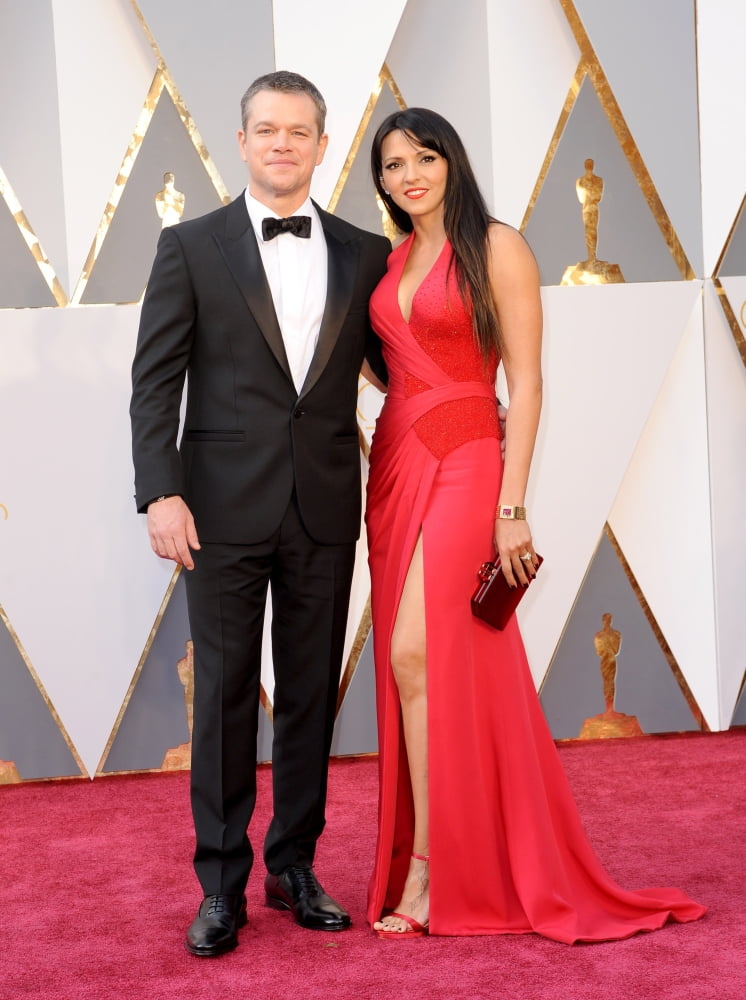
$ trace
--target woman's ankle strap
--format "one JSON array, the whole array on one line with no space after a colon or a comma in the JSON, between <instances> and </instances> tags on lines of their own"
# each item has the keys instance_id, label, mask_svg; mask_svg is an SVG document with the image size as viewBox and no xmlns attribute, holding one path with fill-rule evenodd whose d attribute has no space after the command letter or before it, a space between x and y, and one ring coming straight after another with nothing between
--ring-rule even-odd
<instances>
[{"instance_id":1,"label":"woman's ankle strap","mask_svg":"<svg viewBox=\"0 0 746 1000\"><path fill-rule=\"evenodd\" d=\"M430 855L424 855L413 852L412 853L411 857L418 860L429 862L430 860Z\"/></svg>"}]
</instances>

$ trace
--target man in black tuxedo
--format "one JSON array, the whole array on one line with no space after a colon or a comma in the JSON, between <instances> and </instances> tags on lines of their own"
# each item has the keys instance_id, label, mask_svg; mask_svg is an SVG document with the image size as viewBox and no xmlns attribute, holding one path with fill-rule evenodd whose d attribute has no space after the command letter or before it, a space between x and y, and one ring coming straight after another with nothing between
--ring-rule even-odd
<instances>
[{"instance_id":1,"label":"man in black tuxedo","mask_svg":"<svg viewBox=\"0 0 746 1000\"><path fill-rule=\"evenodd\" d=\"M384 272L390 243L324 212L309 198L312 174L326 150L325 102L313 84L296 74L278 71L256 80L243 97L239 149L248 169L248 189L228 207L162 231L143 306L133 370L131 411L138 511L146 511L153 551L186 567L188 611L196 656L191 791L196 836L195 869L205 896L185 940L191 954L210 957L234 948L246 916L245 887L254 856L246 831L256 798L255 768L263 618L268 585L273 599L272 646L274 668L273 817L264 844L266 904L292 911L298 924L312 929L341 930L350 925L349 915L324 892L312 869L316 844L324 826L327 775L356 542L360 526L360 468L356 418L357 377L365 356L381 376L379 344L368 324L368 297ZM177 449L180 406L186 376L187 396L181 443Z\"/></svg>"}]
</instances>

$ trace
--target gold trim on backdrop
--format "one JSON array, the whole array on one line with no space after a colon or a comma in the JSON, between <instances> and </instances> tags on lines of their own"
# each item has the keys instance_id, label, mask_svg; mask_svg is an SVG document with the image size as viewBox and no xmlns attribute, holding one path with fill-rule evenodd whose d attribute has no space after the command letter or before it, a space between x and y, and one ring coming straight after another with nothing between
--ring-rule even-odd
<instances>
[{"instance_id":1,"label":"gold trim on backdrop","mask_svg":"<svg viewBox=\"0 0 746 1000\"><path fill-rule=\"evenodd\" d=\"M360 398L364 390L375 387L361 374L358 380L358 404L356 410L356 416L360 449L366 461L369 462L370 452L370 446L366 434L366 429L369 433L373 433L375 429L375 420L371 423L369 419L362 410L360 404ZM365 426L365 431L363 428L363 423Z\"/></svg>"},{"instance_id":2,"label":"gold trim on backdrop","mask_svg":"<svg viewBox=\"0 0 746 1000\"><path fill-rule=\"evenodd\" d=\"M370 123L371 118L380 97L384 84L388 85L396 101L402 109L407 107L389 69L384 63L373 90L368 101L360 123L354 137L349 151L338 180L327 207L328 212L333 213L337 205L348 178L350 171L355 160L361 143Z\"/></svg>"},{"instance_id":3,"label":"gold trim on backdrop","mask_svg":"<svg viewBox=\"0 0 746 1000\"><path fill-rule=\"evenodd\" d=\"M118 732L134 691L136 687L156 635L159 629L181 572L181 566L176 566L174 570L142 652L127 692L116 719L103 753L95 772L95 776L107 775L115 772L104 772L103 768Z\"/></svg>"},{"instance_id":4,"label":"gold trim on backdrop","mask_svg":"<svg viewBox=\"0 0 746 1000\"><path fill-rule=\"evenodd\" d=\"M365 459L369 462L370 456L370 447L362 429L358 422L358 437L360 449Z\"/></svg>"},{"instance_id":5,"label":"gold trim on backdrop","mask_svg":"<svg viewBox=\"0 0 746 1000\"><path fill-rule=\"evenodd\" d=\"M0 605L0 620L5 626L40 694L48 710L59 730L76 764L79 768L81 776L88 777L88 772L68 734L66 729L47 693L43 684L21 642L2 605ZM66 778L78 776L63 776Z\"/></svg>"},{"instance_id":6,"label":"gold trim on backdrop","mask_svg":"<svg viewBox=\"0 0 746 1000\"><path fill-rule=\"evenodd\" d=\"M663 633L654 616L638 582L609 524L605 523L604 531L625 574L656 639L699 729L704 732L710 732L709 727Z\"/></svg>"},{"instance_id":7,"label":"gold trim on backdrop","mask_svg":"<svg viewBox=\"0 0 746 1000\"><path fill-rule=\"evenodd\" d=\"M228 203L231 199L211 159L197 128L166 67L161 61L156 71L106 206L82 271L71 300L71 304L79 306L102 246L107 235L143 141L150 125L161 95L165 89L169 95L212 182L223 203Z\"/></svg>"},{"instance_id":8,"label":"gold trim on backdrop","mask_svg":"<svg viewBox=\"0 0 746 1000\"><path fill-rule=\"evenodd\" d=\"M727 321L730 328L744 366L746 366L746 340L738 318L719 279L715 277L712 279L722 308ZM745 302L740 309L743 316L746 303Z\"/></svg>"},{"instance_id":9,"label":"gold trim on backdrop","mask_svg":"<svg viewBox=\"0 0 746 1000\"><path fill-rule=\"evenodd\" d=\"M231 201L231 197L210 155L198 129L179 91L164 59L156 40L139 8L137 0L131 0L132 6L139 21L158 60L158 67L164 78L166 87L211 180L222 201L225 205Z\"/></svg>"},{"instance_id":10,"label":"gold trim on backdrop","mask_svg":"<svg viewBox=\"0 0 746 1000\"><path fill-rule=\"evenodd\" d=\"M29 222L4 172L0 166L0 194L5 202L38 268L57 305L64 308L68 303L67 297L48 258L42 248L39 240Z\"/></svg>"},{"instance_id":11,"label":"gold trim on backdrop","mask_svg":"<svg viewBox=\"0 0 746 1000\"><path fill-rule=\"evenodd\" d=\"M715 266L712 279L722 308L735 340L742 362L746 367L746 339L743 330L746 325L746 302L742 303L740 310L740 320L732 306L719 277L719 273L731 244L739 223L742 219L746 205L746 195L741 203Z\"/></svg>"},{"instance_id":12,"label":"gold trim on backdrop","mask_svg":"<svg viewBox=\"0 0 746 1000\"><path fill-rule=\"evenodd\" d=\"M588 75L604 112L626 157L646 201L680 272L683 279L690 280L696 276L668 216L618 103L613 93L577 11L572 0L560 0L560 4L570 26L581 53L580 61L548 153L521 226L523 231L530 216L557 148L558 143L577 95L573 96L574 88Z\"/></svg>"},{"instance_id":13,"label":"gold trim on backdrop","mask_svg":"<svg viewBox=\"0 0 746 1000\"><path fill-rule=\"evenodd\" d=\"M336 716L340 712L343 702L357 669L364 646L371 629L371 604L370 597L368 597L342 676L339 688L336 709Z\"/></svg>"},{"instance_id":14,"label":"gold trim on backdrop","mask_svg":"<svg viewBox=\"0 0 746 1000\"><path fill-rule=\"evenodd\" d=\"M89 279L121 198L135 162L145 135L146 134L165 85L165 81L161 70L157 69L152 82L113 187L99 224L81 274L71 298L71 305L79 306Z\"/></svg>"},{"instance_id":15,"label":"gold trim on backdrop","mask_svg":"<svg viewBox=\"0 0 746 1000\"><path fill-rule=\"evenodd\" d=\"M587 73L584 63L580 61L566 97L545 157L523 218L519 228L522 233L524 232L542 189L559 144L560 139L563 133Z\"/></svg>"},{"instance_id":16,"label":"gold trim on backdrop","mask_svg":"<svg viewBox=\"0 0 746 1000\"><path fill-rule=\"evenodd\" d=\"M746 687L746 671L745 671L740 685L738 694L735 701L730 723L728 728L732 728L734 725L733 719L737 713L742 696Z\"/></svg>"},{"instance_id":17,"label":"gold trim on backdrop","mask_svg":"<svg viewBox=\"0 0 746 1000\"><path fill-rule=\"evenodd\" d=\"M713 273L713 277L719 276L719 273L731 244L737 228L746 207L746 196L744 196L722 248L721 252L716 263Z\"/></svg>"},{"instance_id":18,"label":"gold trim on backdrop","mask_svg":"<svg viewBox=\"0 0 746 1000\"><path fill-rule=\"evenodd\" d=\"M194 691L194 655L193 642L190 637L185 644L185 655L177 661L176 670L184 691L184 697L188 735L189 740L175 747L168 748L164 756L161 766L161 770L189 770L191 765L191 757L193 725Z\"/></svg>"},{"instance_id":19,"label":"gold trim on backdrop","mask_svg":"<svg viewBox=\"0 0 746 1000\"><path fill-rule=\"evenodd\" d=\"M269 721L273 723L273 706L270 698L263 684L260 683L260 704L269 718Z\"/></svg>"}]
</instances>

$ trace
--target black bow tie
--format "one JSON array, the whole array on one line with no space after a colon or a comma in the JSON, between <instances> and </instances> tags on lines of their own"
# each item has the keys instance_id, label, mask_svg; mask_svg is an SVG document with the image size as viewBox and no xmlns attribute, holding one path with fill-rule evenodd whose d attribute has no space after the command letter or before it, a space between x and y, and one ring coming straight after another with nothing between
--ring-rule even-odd
<instances>
[{"instance_id":1,"label":"black bow tie","mask_svg":"<svg viewBox=\"0 0 746 1000\"><path fill-rule=\"evenodd\" d=\"M292 216L285 218L266 218L262 220L262 235L264 241L269 241L279 234L285 232L289 232L300 238L310 238L311 230L311 218L307 216Z\"/></svg>"}]
</instances>

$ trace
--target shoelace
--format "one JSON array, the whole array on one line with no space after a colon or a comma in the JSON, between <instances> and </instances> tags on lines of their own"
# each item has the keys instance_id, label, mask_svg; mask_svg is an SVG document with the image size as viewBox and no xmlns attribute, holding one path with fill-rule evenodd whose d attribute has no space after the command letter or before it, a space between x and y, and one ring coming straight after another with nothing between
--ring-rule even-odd
<instances>
[{"instance_id":1,"label":"shoelace","mask_svg":"<svg viewBox=\"0 0 746 1000\"><path fill-rule=\"evenodd\" d=\"M320 887L314 874L312 869L308 868L297 867L292 869L297 880L302 893L311 896L319 895Z\"/></svg>"},{"instance_id":2,"label":"shoelace","mask_svg":"<svg viewBox=\"0 0 746 1000\"><path fill-rule=\"evenodd\" d=\"M208 916L222 913L227 911L228 907L226 905L225 897L220 895L212 897L206 916Z\"/></svg>"}]
</instances>

